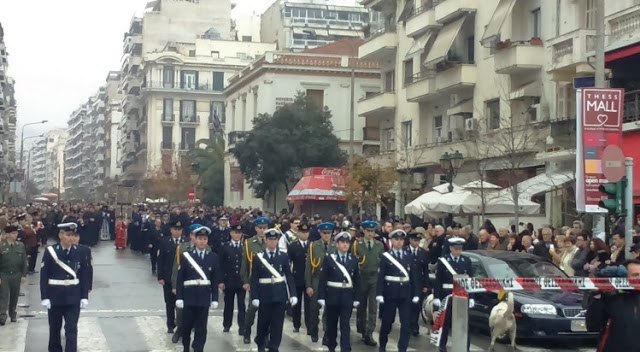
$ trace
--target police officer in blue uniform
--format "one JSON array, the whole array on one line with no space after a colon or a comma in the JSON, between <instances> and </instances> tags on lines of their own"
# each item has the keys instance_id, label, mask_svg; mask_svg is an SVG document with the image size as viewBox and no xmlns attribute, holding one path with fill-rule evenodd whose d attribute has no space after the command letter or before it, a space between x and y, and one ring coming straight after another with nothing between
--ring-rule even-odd
<instances>
[{"instance_id":1,"label":"police officer in blue uniform","mask_svg":"<svg viewBox=\"0 0 640 352\"><path fill-rule=\"evenodd\" d=\"M295 284L290 268L288 255L277 250L280 231L276 229L269 229L266 233L266 249L255 256L252 265L251 288L250 294L253 306L258 308L258 320L257 335L254 341L257 345L259 352L264 352L266 347L272 352L278 352L281 340L287 300L294 307L298 302L295 290ZM267 347L267 334L269 336Z\"/></svg>"},{"instance_id":2,"label":"police officer in blue uniform","mask_svg":"<svg viewBox=\"0 0 640 352\"><path fill-rule=\"evenodd\" d=\"M417 232L412 231L412 232L408 234L409 240L409 244L405 249L412 254L413 263L416 273L417 283L420 289L420 292L418 306L422 308L422 302L429 291L429 268L428 270L429 261L428 252L424 249L420 247L420 238ZM419 320L421 309L412 309L411 324L412 336L419 336Z\"/></svg>"},{"instance_id":3,"label":"police officer in blue uniform","mask_svg":"<svg viewBox=\"0 0 640 352\"><path fill-rule=\"evenodd\" d=\"M457 274L465 274L473 278L473 273L471 261L468 257L462 255L464 243L466 242L463 238L457 237L453 237L448 240L450 253L445 257L438 258L434 291L435 298L433 303L435 307L439 308L443 299L453 291L453 271ZM442 352L447 352L446 346L448 339L448 335L451 329L452 319L452 301L450 298L447 303L445 321L443 326L439 349ZM473 308L475 304L474 299L470 297L469 302L469 308ZM470 335L468 335L467 350L469 350L470 342Z\"/></svg>"},{"instance_id":4,"label":"police officer in blue uniform","mask_svg":"<svg viewBox=\"0 0 640 352\"><path fill-rule=\"evenodd\" d=\"M163 287L163 291L166 311L168 333L173 333L176 326L175 315L175 305L176 297L173 292L172 281L172 275L173 267L176 256L176 250L183 241L183 226L180 220L175 220L170 225L170 236L161 238L159 246L157 261L157 279L159 284ZM176 343L178 337L176 335Z\"/></svg>"},{"instance_id":5,"label":"police officer in blue uniform","mask_svg":"<svg viewBox=\"0 0 640 352\"><path fill-rule=\"evenodd\" d=\"M40 275L41 304L48 309L49 331L49 337L48 352L62 352L61 337L61 330L63 318L65 323L66 352L77 352L77 325L81 308L86 308L88 304L88 294L92 285L90 281L92 269L91 262L87 260L87 255L73 244L74 237L79 235L76 231L78 227L75 222L69 222L58 225L60 242L47 248L44 253Z\"/></svg>"},{"instance_id":6,"label":"police officer in blue uniform","mask_svg":"<svg viewBox=\"0 0 640 352\"><path fill-rule=\"evenodd\" d=\"M224 291L223 331L224 332L229 332L233 321L234 301L237 297L237 306L238 310L237 317L237 321L239 328L239 333L243 334L245 314L245 299L246 293L242 286L242 281L240 271L244 247L242 240L243 234L241 224L231 226L230 241L224 244L220 254L221 266L223 274L223 279L219 286L220 290Z\"/></svg>"},{"instance_id":7,"label":"police officer in blue uniform","mask_svg":"<svg viewBox=\"0 0 640 352\"><path fill-rule=\"evenodd\" d=\"M309 330L310 306L311 298L305 294L305 274L307 259L309 244L309 225L303 224L298 227L298 241L290 244L287 253L289 257L296 286L296 295L300 300L299 304L293 307L292 312L294 331L298 333L301 326L302 306L304 306L304 318L305 328Z\"/></svg>"},{"instance_id":8,"label":"police officer in blue uniform","mask_svg":"<svg viewBox=\"0 0 640 352\"><path fill-rule=\"evenodd\" d=\"M204 225L194 231L195 236L194 247L188 251L183 251L177 276L177 282L176 307L183 309L181 330L184 352L190 352L190 345L191 331L195 329L192 348L196 352L203 352L206 339L209 307L218 308L218 285L221 279L220 260L216 253L207 249L209 237L211 230Z\"/></svg>"},{"instance_id":9,"label":"police officer in blue uniform","mask_svg":"<svg viewBox=\"0 0 640 352\"><path fill-rule=\"evenodd\" d=\"M398 342L398 352L407 352L410 335L410 324L411 309L418 309L420 287L416 278L412 255L403 248L406 234L403 230L395 230L388 235L391 241L391 248L381 256L378 276L376 300L381 304L381 326L379 334L379 352L386 351L386 345L397 311L400 319L400 336Z\"/></svg>"},{"instance_id":10,"label":"police officer in blue uniform","mask_svg":"<svg viewBox=\"0 0 640 352\"><path fill-rule=\"evenodd\" d=\"M351 244L351 235L345 231L335 236L337 251L324 260L320 273L320 282L318 288L318 303L325 308L327 329L322 342L333 352L337 346L336 340L337 336L338 320L340 323L340 350L344 352L351 352L350 335L350 320L354 307L357 308L359 304L357 297L360 281L359 266L357 258L349 253L349 248Z\"/></svg>"}]
</instances>

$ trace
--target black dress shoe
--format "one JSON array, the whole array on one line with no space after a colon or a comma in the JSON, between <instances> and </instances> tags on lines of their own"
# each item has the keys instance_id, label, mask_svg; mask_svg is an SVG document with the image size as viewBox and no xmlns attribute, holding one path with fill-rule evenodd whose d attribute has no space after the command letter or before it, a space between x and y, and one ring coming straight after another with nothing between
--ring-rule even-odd
<instances>
[{"instance_id":1,"label":"black dress shoe","mask_svg":"<svg viewBox=\"0 0 640 352\"><path fill-rule=\"evenodd\" d=\"M419 336L419 331L414 331L413 330L412 335L415 337Z\"/></svg>"},{"instance_id":2,"label":"black dress shoe","mask_svg":"<svg viewBox=\"0 0 640 352\"><path fill-rule=\"evenodd\" d=\"M180 329L176 329L176 330L173 335L171 340L173 344L178 343L178 342L181 338L181 334Z\"/></svg>"},{"instance_id":3,"label":"black dress shoe","mask_svg":"<svg viewBox=\"0 0 640 352\"><path fill-rule=\"evenodd\" d=\"M4 326L6 323L6 321L0 321L0 326Z\"/></svg>"},{"instance_id":4,"label":"black dress shoe","mask_svg":"<svg viewBox=\"0 0 640 352\"><path fill-rule=\"evenodd\" d=\"M264 346L258 346L258 352L266 352L266 350Z\"/></svg>"},{"instance_id":5,"label":"black dress shoe","mask_svg":"<svg viewBox=\"0 0 640 352\"><path fill-rule=\"evenodd\" d=\"M318 341L319 339L317 335L311 335L311 339L313 343L319 342Z\"/></svg>"},{"instance_id":6,"label":"black dress shoe","mask_svg":"<svg viewBox=\"0 0 640 352\"><path fill-rule=\"evenodd\" d=\"M386 347L380 346L378 350L380 352L386 352Z\"/></svg>"},{"instance_id":7,"label":"black dress shoe","mask_svg":"<svg viewBox=\"0 0 640 352\"><path fill-rule=\"evenodd\" d=\"M230 330L230 328L228 327L224 327L223 330L224 333L228 333Z\"/></svg>"},{"instance_id":8,"label":"black dress shoe","mask_svg":"<svg viewBox=\"0 0 640 352\"><path fill-rule=\"evenodd\" d=\"M167 329L167 333L173 333L174 332L174 328L168 327Z\"/></svg>"},{"instance_id":9,"label":"black dress shoe","mask_svg":"<svg viewBox=\"0 0 640 352\"><path fill-rule=\"evenodd\" d=\"M377 343L370 335L366 335L364 338L364 341L363 341L365 345L374 347L378 344Z\"/></svg>"},{"instance_id":10,"label":"black dress shoe","mask_svg":"<svg viewBox=\"0 0 640 352\"><path fill-rule=\"evenodd\" d=\"M12 317L11 319L10 317L11 322L13 323L17 322L17 318L16 317Z\"/></svg>"},{"instance_id":11,"label":"black dress shoe","mask_svg":"<svg viewBox=\"0 0 640 352\"><path fill-rule=\"evenodd\" d=\"M294 328L293 331L295 333L299 333L299 328Z\"/></svg>"},{"instance_id":12,"label":"black dress shoe","mask_svg":"<svg viewBox=\"0 0 640 352\"><path fill-rule=\"evenodd\" d=\"M249 335L245 335L243 340L244 344L249 344L251 343L251 339Z\"/></svg>"}]
</instances>

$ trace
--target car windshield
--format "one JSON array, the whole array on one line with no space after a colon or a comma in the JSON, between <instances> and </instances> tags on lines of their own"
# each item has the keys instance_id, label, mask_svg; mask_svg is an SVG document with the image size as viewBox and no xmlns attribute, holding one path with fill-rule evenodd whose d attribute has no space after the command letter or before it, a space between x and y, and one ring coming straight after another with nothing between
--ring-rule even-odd
<instances>
[{"instance_id":1,"label":"car windshield","mask_svg":"<svg viewBox=\"0 0 640 352\"><path fill-rule=\"evenodd\" d=\"M515 278L558 277L567 277L560 269L550 262L538 260L534 258L527 258L523 257L515 258L511 258L504 260L493 258L485 257L483 261L489 277L498 278Z\"/></svg>"}]
</instances>

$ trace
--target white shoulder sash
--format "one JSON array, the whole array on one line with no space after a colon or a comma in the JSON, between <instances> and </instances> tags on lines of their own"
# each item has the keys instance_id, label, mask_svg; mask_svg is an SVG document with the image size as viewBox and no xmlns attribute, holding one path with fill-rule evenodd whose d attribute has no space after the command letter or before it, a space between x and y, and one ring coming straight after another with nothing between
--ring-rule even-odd
<instances>
[{"instance_id":1,"label":"white shoulder sash","mask_svg":"<svg viewBox=\"0 0 640 352\"><path fill-rule=\"evenodd\" d=\"M342 273L345 278L349 284L350 285L352 285L352 280L350 275L344 266L337 261L337 257L336 254L331 254L331 257L334 261L339 269Z\"/></svg>"},{"instance_id":2,"label":"white shoulder sash","mask_svg":"<svg viewBox=\"0 0 640 352\"><path fill-rule=\"evenodd\" d=\"M57 255L53 246L48 246L48 250L55 262L64 270L68 273L73 276L74 279L77 279L77 275L75 271L66 264L60 260L59 259Z\"/></svg>"},{"instance_id":3,"label":"white shoulder sash","mask_svg":"<svg viewBox=\"0 0 640 352\"><path fill-rule=\"evenodd\" d=\"M201 277L203 281L204 280L208 280L207 276L205 274L200 266L195 261L190 255L189 253L185 251L183 254L187 260Z\"/></svg>"},{"instance_id":4,"label":"white shoulder sash","mask_svg":"<svg viewBox=\"0 0 640 352\"><path fill-rule=\"evenodd\" d=\"M383 255L395 266L400 270L405 277L409 278L409 275L407 271L402 264L397 261L389 252L384 252Z\"/></svg>"}]
</instances>

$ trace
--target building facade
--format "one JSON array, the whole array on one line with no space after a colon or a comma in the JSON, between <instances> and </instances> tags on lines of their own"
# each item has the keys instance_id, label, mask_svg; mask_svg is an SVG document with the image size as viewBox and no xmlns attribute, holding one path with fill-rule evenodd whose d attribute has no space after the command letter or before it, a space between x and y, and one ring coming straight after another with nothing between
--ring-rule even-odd
<instances>
[{"instance_id":1,"label":"building facade","mask_svg":"<svg viewBox=\"0 0 640 352\"><path fill-rule=\"evenodd\" d=\"M339 40L351 38L363 38L371 21L369 11L362 6L355 0L276 0L261 16L260 27L261 42L277 43L277 51L293 51L297 52L322 46Z\"/></svg>"},{"instance_id":2,"label":"building facade","mask_svg":"<svg viewBox=\"0 0 640 352\"><path fill-rule=\"evenodd\" d=\"M521 193L544 205L539 221L565 225L569 219L562 215L575 213L573 176L567 176L575 170L575 128L576 108L574 78L594 76L589 58L594 55L595 1L490 0L481 2L462 0L362 0L362 4L382 17L358 52L360 58L378 61L382 77L379 93L359 102L360 116L381 129L381 156L392 155L398 163L398 171L403 175L394 192L395 202L388 211L402 215L405 205L425 191L446 181L446 173L440 165L441 155L461 151L465 161L454 181L460 185L480 178L503 187L536 183L545 185ZM637 7L633 1L621 1L605 11L613 16L628 13L630 7ZM513 141L511 151L499 147L497 142ZM566 175L562 181L558 181L557 175Z\"/></svg>"},{"instance_id":3,"label":"building facade","mask_svg":"<svg viewBox=\"0 0 640 352\"><path fill-rule=\"evenodd\" d=\"M121 173L121 168L118 167L118 161L120 153L119 145L120 137L119 131L122 118L122 95L120 91L121 73L117 71L112 71L107 75L106 82L105 109L105 132L106 136L105 141L105 161L104 165L106 178L112 181L119 181L119 176Z\"/></svg>"},{"instance_id":4,"label":"building facade","mask_svg":"<svg viewBox=\"0 0 640 352\"><path fill-rule=\"evenodd\" d=\"M64 193L64 187L62 187L64 178L64 153L67 135L67 130L63 129L56 129L48 132L34 143L28 163L29 179L35 183L41 192L46 193L52 192L57 193Z\"/></svg>"},{"instance_id":5,"label":"building facade","mask_svg":"<svg viewBox=\"0 0 640 352\"><path fill-rule=\"evenodd\" d=\"M15 82L8 74L8 54L4 39L4 31L0 23L0 201L7 201L9 193L9 183L13 181L17 170L16 163L16 157L15 140L16 142L17 105L15 97Z\"/></svg>"},{"instance_id":6,"label":"building facade","mask_svg":"<svg viewBox=\"0 0 640 352\"><path fill-rule=\"evenodd\" d=\"M226 138L225 175L225 203L230 206L254 207L278 211L286 207L286 190L282 189L275 190L263 199L257 199L241 174L238 163L231 153L243 134L252 129L253 118L262 113L273 114L279 107L293 102L295 96L301 91L320 106L325 106L331 111L334 132L340 141L340 146L347 152L351 150L350 135L351 101L360 99L378 89L380 76L376 63L355 58L361 39L351 39L338 42L303 53L268 52L243 69L231 78L225 92L227 96L225 132ZM380 146L380 134L377 127L367 124L365 120L357 117L358 109L354 120L354 151L359 154L378 154ZM354 96L351 96L351 81L352 68L354 76Z\"/></svg>"},{"instance_id":7,"label":"building facade","mask_svg":"<svg viewBox=\"0 0 640 352\"><path fill-rule=\"evenodd\" d=\"M89 163L89 159L84 153L83 147L85 135L85 125L87 121L88 104L83 104L76 109L70 116L68 123L68 138L65 147L64 186L67 193L76 193L81 194L82 190L86 185L84 178L83 169Z\"/></svg>"}]
</instances>

